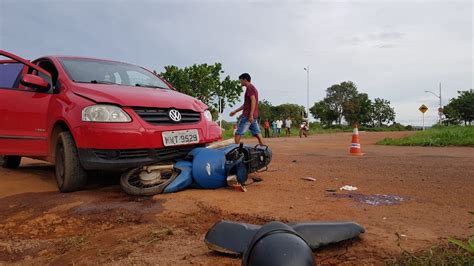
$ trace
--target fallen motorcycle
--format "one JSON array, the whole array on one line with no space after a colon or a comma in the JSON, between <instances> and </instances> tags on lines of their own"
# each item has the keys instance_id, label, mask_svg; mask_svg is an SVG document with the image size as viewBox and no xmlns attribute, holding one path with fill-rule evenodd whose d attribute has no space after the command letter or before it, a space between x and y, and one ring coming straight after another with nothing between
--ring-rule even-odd
<instances>
[{"instance_id":1,"label":"fallen motorcycle","mask_svg":"<svg viewBox=\"0 0 474 266\"><path fill-rule=\"evenodd\" d=\"M149 196L162 193L171 193L180 191L189 188L214 189L229 186L242 186L247 180L250 173L266 170L272 158L272 154L268 146L262 145L250 146L252 145L235 144L221 145L192 149L189 154L182 159L169 163L152 165L131 169L127 171L121 176L120 183L123 190L128 194L142 196ZM229 140L222 143L225 144L229 143Z\"/></svg>"}]
</instances>

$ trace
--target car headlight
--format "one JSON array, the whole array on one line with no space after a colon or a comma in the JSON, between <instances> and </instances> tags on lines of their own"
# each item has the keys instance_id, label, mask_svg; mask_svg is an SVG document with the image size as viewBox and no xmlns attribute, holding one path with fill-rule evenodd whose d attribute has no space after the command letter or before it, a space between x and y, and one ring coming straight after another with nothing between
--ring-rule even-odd
<instances>
[{"instance_id":1,"label":"car headlight","mask_svg":"<svg viewBox=\"0 0 474 266\"><path fill-rule=\"evenodd\" d=\"M82 121L89 122L131 122L131 119L129 115L119 107L111 105L94 105L84 108L82 111Z\"/></svg>"},{"instance_id":2,"label":"car headlight","mask_svg":"<svg viewBox=\"0 0 474 266\"><path fill-rule=\"evenodd\" d=\"M205 117L207 121L211 121L213 120L211 112L209 110L205 110L204 113L204 117Z\"/></svg>"}]
</instances>

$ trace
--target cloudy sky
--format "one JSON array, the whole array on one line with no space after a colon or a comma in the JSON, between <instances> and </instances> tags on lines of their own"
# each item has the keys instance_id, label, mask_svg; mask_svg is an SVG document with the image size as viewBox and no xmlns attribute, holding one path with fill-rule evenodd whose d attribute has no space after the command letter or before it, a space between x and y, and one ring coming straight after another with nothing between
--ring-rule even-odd
<instances>
[{"instance_id":1,"label":"cloudy sky","mask_svg":"<svg viewBox=\"0 0 474 266\"><path fill-rule=\"evenodd\" d=\"M310 105L324 97L326 88L334 84L349 80L355 82L360 92L368 93L370 98L380 97L391 101L397 114L396 121L404 124L421 125L421 114L417 109L424 102L430 109L426 114L427 124L436 122L439 99L424 90L431 90L438 94L441 81L443 104L457 95L457 90L473 89L473 1L386 1L382 0L362 1L206 1L144 1L70 0L54 1L0 0L0 48L30 59L49 54L89 56L129 62L162 72L165 65L188 66L197 63L222 63L226 73L236 79L241 72L250 72L262 98L266 99L275 105L288 102L306 105L306 65L310 66Z\"/></svg>"}]
</instances>

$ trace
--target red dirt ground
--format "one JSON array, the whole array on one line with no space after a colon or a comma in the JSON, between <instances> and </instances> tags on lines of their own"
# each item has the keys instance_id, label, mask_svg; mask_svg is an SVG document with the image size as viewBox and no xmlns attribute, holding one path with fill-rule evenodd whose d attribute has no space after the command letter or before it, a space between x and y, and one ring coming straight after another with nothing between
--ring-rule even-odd
<instances>
[{"instance_id":1,"label":"red dirt ground","mask_svg":"<svg viewBox=\"0 0 474 266\"><path fill-rule=\"evenodd\" d=\"M246 193L224 188L216 190L188 190L173 194L163 194L148 198L131 197L120 191L117 176L94 174L87 190L75 193L61 194L57 192L53 166L25 158L19 170L0 169L0 262L27 264L176 264L240 265L240 258L231 256L225 256L209 251L203 241L206 232L217 220L224 219L259 224L274 220L295 221L348 220L357 222L366 228L366 233L357 239L322 248L314 254L320 264L382 264L384 260L398 255L404 250L413 251L430 247L438 243L445 243L449 236L464 238L474 233L468 226L473 217L468 212L473 210L472 200L474 193L474 148L462 148L396 147L375 145L375 142L386 137L400 137L411 133L406 132L384 133L361 132L363 157L347 156L351 139L350 133L314 135L307 138L281 138L267 140L275 155L268 171L254 175L263 178L263 182L251 184ZM359 188L357 192L366 195L383 194L400 196L407 199L396 206L372 206L347 197L350 192L327 192L326 189L337 189L344 185L352 185ZM313 177L317 181L305 181L301 177Z\"/></svg>"}]
</instances>

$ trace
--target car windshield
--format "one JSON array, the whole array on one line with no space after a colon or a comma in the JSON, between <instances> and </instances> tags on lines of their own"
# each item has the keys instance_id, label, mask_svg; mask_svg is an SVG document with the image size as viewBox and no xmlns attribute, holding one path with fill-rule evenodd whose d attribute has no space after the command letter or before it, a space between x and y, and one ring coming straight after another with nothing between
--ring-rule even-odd
<instances>
[{"instance_id":1,"label":"car windshield","mask_svg":"<svg viewBox=\"0 0 474 266\"><path fill-rule=\"evenodd\" d=\"M75 82L84 83L115 84L129 86L149 87L152 88L169 89L169 86L162 80L150 72L140 67L134 65L122 63L91 59L77 58L61 58L60 60L70 79L71 79Z\"/></svg>"}]
</instances>

